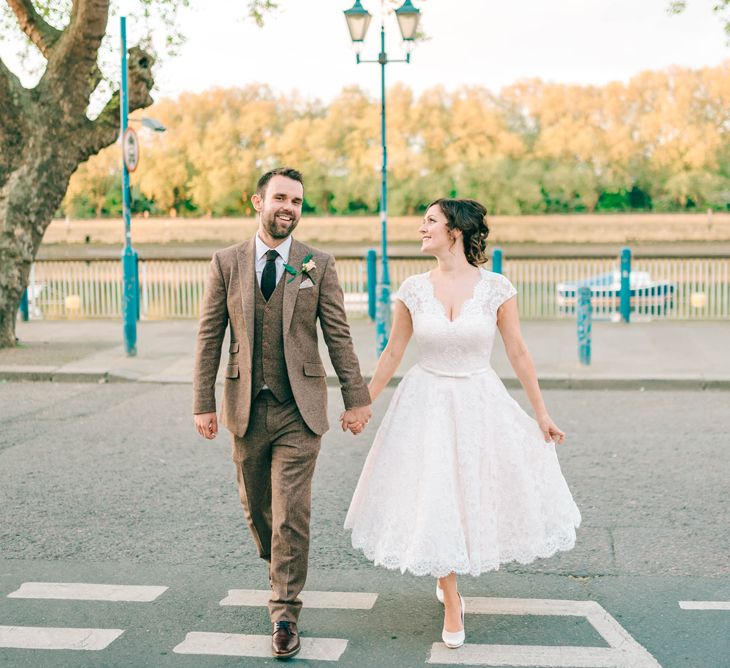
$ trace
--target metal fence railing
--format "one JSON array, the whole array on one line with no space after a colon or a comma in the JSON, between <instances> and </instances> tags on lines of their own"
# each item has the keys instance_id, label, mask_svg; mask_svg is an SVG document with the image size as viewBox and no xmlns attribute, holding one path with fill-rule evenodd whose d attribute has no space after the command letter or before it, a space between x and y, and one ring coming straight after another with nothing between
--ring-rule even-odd
<instances>
[{"instance_id":1,"label":"metal fence railing","mask_svg":"<svg viewBox=\"0 0 730 668\"><path fill-rule=\"evenodd\" d=\"M730 258L682 258L648 259L636 258L632 268L632 319L730 319ZM576 286L589 280L593 285L593 317L597 319L617 319L619 301L616 286L619 263L617 258L553 258L511 259L507 256L502 269L518 290L518 302L521 316L526 319L574 318ZM33 265L28 293L30 318L60 319L71 318L121 318L122 290L122 274L120 261L100 260L96 261L39 261ZM204 261L151 260L139 262L140 296L140 317L146 319L198 318L208 263ZM367 315L367 266L365 258L350 258L337 260L338 275L344 291L348 313ZM389 265L393 293L409 275L426 271L435 265L431 258L391 258Z\"/></svg>"}]
</instances>

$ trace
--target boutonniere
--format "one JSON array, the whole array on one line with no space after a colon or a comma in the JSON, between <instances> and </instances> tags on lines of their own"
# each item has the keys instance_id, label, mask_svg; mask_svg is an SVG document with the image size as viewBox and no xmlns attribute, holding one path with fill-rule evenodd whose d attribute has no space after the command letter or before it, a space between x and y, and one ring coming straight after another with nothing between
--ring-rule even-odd
<instances>
[{"instance_id":1,"label":"boutonniere","mask_svg":"<svg viewBox=\"0 0 730 668\"><path fill-rule=\"evenodd\" d=\"M311 273L316 268L316 264L312 258L312 254L308 254L303 261L300 270L298 271L293 267L285 263L284 268L288 273L292 275L288 282L292 282L298 275L303 274L314 282Z\"/></svg>"}]
</instances>

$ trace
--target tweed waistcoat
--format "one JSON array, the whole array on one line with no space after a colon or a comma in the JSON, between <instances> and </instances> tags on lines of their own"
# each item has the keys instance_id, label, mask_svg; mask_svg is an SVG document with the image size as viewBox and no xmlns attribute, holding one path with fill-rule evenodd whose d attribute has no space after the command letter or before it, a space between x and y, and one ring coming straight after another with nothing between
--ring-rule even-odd
<instances>
[{"instance_id":1,"label":"tweed waistcoat","mask_svg":"<svg viewBox=\"0 0 730 668\"><path fill-rule=\"evenodd\" d=\"M283 402L293 398L284 353L283 326L283 299L286 274L284 274L277 284L268 302L264 298L259 286L255 287L254 345L253 353L252 388L252 402L265 384L279 401Z\"/></svg>"}]
</instances>

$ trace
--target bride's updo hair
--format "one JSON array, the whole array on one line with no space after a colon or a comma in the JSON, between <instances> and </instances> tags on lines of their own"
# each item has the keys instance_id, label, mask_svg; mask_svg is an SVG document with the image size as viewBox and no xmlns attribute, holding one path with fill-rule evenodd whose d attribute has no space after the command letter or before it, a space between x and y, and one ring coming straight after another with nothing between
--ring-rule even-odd
<instances>
[{"instance_id":1,"label":"bride's updo hair","mask_svg":"<svg viewBox=\"0 0 730 668\"><path fill-rule=\"evenodd\" d=\"M426 209L437 204L447 219L447 229L452 230L459 229L463 236L464 251L468 262L475 266L486 263L488 259L486 251L489 229L486 221L487 209L480 203L471 199L461 199L441 198L432 202Z\"/></svg>"}]
</instances>

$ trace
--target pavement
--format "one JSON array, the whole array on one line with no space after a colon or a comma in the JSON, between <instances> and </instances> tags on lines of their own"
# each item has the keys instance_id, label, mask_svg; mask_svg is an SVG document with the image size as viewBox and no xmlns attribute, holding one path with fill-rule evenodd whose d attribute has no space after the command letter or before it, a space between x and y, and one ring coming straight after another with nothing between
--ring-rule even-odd
<instances>
[{"instance_id":1,"label":"pavement","mask_svg":"<svg viewBox=\"0 0 730 668\"><path fill-rule=\"evenodd\" d=\"M589 367L578 364L576 322L568 321L526 321L522 323L524 338L534 359L542 387L583 389L604 388L730 389L730 321L663 321L632 323L593 322L592 359ZM191 383L197 321L143 321L138 324L136 357L127 356L123 344L121 321L108 320L56 321L26 321L17 323L18 348L0 350L0 380L33 380L81 382ZM376 365L375 330L373 323L364 317L350 318L351 332L364 376L371 375ZM492 356L492 365L508 387L519 387L518 382L504 352L501 340L498 336ZM411 343L392 382L396 384L405 371L418 360L417 346ZM321 353L331 385L338 384L325 347L321 342Z\"/></svg>"}]
</instances>

